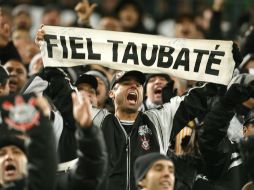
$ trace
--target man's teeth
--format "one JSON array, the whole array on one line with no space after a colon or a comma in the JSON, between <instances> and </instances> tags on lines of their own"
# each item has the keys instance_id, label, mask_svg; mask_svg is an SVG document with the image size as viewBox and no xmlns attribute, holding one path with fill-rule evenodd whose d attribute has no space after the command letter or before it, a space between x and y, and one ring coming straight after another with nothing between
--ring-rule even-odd
<instances>
[{"instance_id":1,"label":"man's teeth","mask_svg":"<svg viewBox=\"0 0 254 190\"><path fill-rule=\"evenodd\" d=\"M171 184L167 181L165 181L161 183L163 186L169 186Z\"/></svg>"}]
</instances>

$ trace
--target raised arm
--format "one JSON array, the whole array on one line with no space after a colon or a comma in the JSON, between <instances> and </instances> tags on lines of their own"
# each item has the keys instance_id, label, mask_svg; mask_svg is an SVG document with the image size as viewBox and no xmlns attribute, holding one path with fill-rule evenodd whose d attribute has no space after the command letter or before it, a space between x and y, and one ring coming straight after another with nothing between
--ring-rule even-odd
<instances>
[{"instance_id":1,"label":"raised arm","mask_svg":"<svg viewBox=\"0 0 254 190\"><path fill-rule=\"evenodd\" d=\"M250 91L248 88L236 83L232 85L226 93L216 105L212 109L206 116L204 120L204 125L199 131L199 137L198 141L201 152L206 164L208 172L208 179L217 179L228 170L232 153L234 152L231 142L227 136L227 130L229 126L229 123L232 118L234 114L234 107L239 104L246 100L250 97Z\"/></svg>"},{"instance_id":2,"label":"raised arm","mask_svg":"<svg viewBox=\"0 0 254 190\"><path fill-rule=\"evenodd\" d=\"M106 168L107 164L107 154L104 139L101 130L97 127L93 125L92 120L91 106L87 96L85 94L81 94L81 98L78 98L74 92L72 95L73 103L73 114L75 119L77 123L76 137L78 145L78 159L76 169L72 171L67 175L63 175L59 176L58 185L58 190L69 189L73 189L77 190L86 189L94 189L98 188L102 180L105 173Z\"/></svg>"}]
</instances>

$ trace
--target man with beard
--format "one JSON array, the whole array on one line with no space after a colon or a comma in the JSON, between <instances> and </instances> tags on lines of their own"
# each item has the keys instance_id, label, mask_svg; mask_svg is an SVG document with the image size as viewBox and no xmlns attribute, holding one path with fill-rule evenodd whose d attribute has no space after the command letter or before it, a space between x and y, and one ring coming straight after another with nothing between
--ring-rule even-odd
<instances>
[{"instance_id":1,"label":"man with beard","mask_svg":"<svg viewBox=\"0 0 254 190\"><path fill-rule=\"evenodd\" d=\"M137 157L152 152L166 152L170 141L189 120L195 117L201 117L205 113L206 103L206 98L208 93L207 88L203 87L192 89L183 97L173 97L170 102L163 105L160 109L154 109L144 112L140 112L139 110L143 100L143 85L145 81L145 77L143 73L134 70L132 71L124 72L124 71L116 73L112 80L109 96L113 101L115 108L115 114L110 114L106 109L93 109L94 117L93 121L96 126L100 126L102 128L108 150L109 159L108 180L108 189L112 190L117 189L136 189L134 176L132 168ZM173 128L173 123L177 124Z\"/></svg>"},{"instance_id":2,"label":"man with beard","mask_svg":"<svg viewBox=\"0 0 254 190\"><path fill-rule=\"evenodd\" d=\"M101 128L103 132L108 152L108 159L109 165L106 179L101 187L112 190L123 190L121 189L136 190L133 168L134 162L139 156L152 152L160 152L165 154L168 149L169 143L181 129L185 126L187 122L195 117L203 118L206 112L207 96L212 95L207 85L192 89L183 97L174 96L169 103L164 103L160 109L152 109L145 112L138 111L143 101L143 85L145 81L145 75L141 72L133 70L126 72L120 72L116 73L112 80L110 88L109 95L113 102L115 107L115 114L110 113L108 110L92 108L93 120L93 124ZM60 111L62 115L66 115L65 119L71 111L66 109L73 107L68 105L71 103L68 99L67 93L71 93L73 90L67 81L64 83L66 76L60 74L57 81L46 77L40 77L44 82L50 84L45 91L50 91L54 90L53 102ZM62 134L64 125L58 129L62 137L58 137L57 141L64 150L68 152L71 147L75 148L75 144L72 145L68 140L75 137L74 133ZM57 104L64 101L64 110ZM75 127L75 123L73 123L69 120L69 125ZM33 86L36 81L32 80L29 86ZM52 67L48 72L56 73ZM66 170L72 166L66 165ZM56 89L65 89L64 92ZM48 73L48 75L57 76L49 73ZM52 98L49 93L48 97ZM76 158L76 155L71 156ZM86 114L84 111L82 114ZM217 93L213 91L212 93Z\"/></svg>"},{"instance_id":3,"label":"man with beard","mask_svg":"<svg viewBox=\"0 0 254 190\"><path fill-rule=\"evenodd\" d=\"M93 118L93 124L101 128L103 132L108 152L108 163L107 178L102 187L111 190L135 190L136 186L134 176L133 165L137 157L152 152L160 152L166 154L170 142L181 129L191 120L197 117L202 120L206 113L207 109L207 96L213 96L217 93L215 88L210 85L205 84L199 87L191 89L184 96L171 98L170 102L163 104L160 109L153 109L143 112L139 111L143 100L143 85L145 82L145 75L139 71L132 70L127 72L122 71L115 74L111 82L109 96L113 101L115 109L113 114L105 109L100 109L92 108ZM76 125L70 120L66 119L71 111L67 109L71 107L71 101L68 101L70 94L73 90L70 85L65 79L65 75L59 75L57 81L54 69L52 67L49 71L48 76L53 76L55 77L39 76L43 82L49 84L48 89L43 90L52 92L47 96L53 99L54 104L64 117L66 123L68 122L71 127ZM66 147L76 147L67 140L74 137L74 133L67 133L65 137L57 139L59 146L63 145L63 150L68 151ZM43 40L45 32L40 28L37 33L36 42ZM58 130L62 137L63 126ZM37 81L31 81L30 86L31 86ZM64 105L59 105L60 101Z\"/></svg>"},{"instance_id":4,"label":"man with beard","mask_svg":"<svg viewBox=\"0 0 254 190\"><path fill-rule=\"evenodd\" d=\"M23 62L13 59L11 59L4 64L4 68L9 72L9 81L10 93L19 93L22 88L23 88L27 81L27 71L25 67L22 63Z\"/></svg>"}]
</instances>

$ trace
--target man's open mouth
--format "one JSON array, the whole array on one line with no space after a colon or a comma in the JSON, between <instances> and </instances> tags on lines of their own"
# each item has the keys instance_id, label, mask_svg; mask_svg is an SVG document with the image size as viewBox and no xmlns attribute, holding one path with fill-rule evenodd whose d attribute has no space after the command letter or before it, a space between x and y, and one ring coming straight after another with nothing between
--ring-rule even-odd
<instances>
[{"instance_id":1,"label":"man's open mouth","mask_svg":"<svg viewBox=\"0 0 254 190\"><path fill-rule=\"evenodd\" d=\"M17 81L15 80L10 80L9 83L10 86L17 86Z\"/></svg>"},{"instance_id":2,"label":"man's open mouth","mask_svg":"<svg viewBox=\"0 0 254 190\"><path fill-rule=\"evenodd\" d=\"M7 175L11 175L15 174L16 170L16 166L14 164L10 163L5 166L5 170L7 174Z\"/></svg>"},{"instance_id":3,"label":"man's open mouth","mask_svg":"<svg viewBox=\"0 0 254 190\"><path fill-rule=\"evenodd\" d=\"M161 94L162 93L162 89L163 88L159 87L154 90L154 94Z\"/></svg>"},{"instance_id":4,"label":"man's open mouth","mask_svg":"<svg viewBox=\"0 0 254 190\"><path fill-rule=\"evenodd\" d=\"M127 100L131 103L136 103L137 101L138 96L137 95L135 92L129 92L127 96Z\"/></svg>"}]
</instances>

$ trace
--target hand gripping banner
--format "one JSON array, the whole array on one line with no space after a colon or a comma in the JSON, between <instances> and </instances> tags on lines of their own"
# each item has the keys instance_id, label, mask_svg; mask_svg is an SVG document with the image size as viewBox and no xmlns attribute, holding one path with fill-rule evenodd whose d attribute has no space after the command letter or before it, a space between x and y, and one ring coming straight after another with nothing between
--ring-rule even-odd
<instances>
[{"instance_id":1,"label":"hand gripping banner","mask_svg":"<svg viewBox=\"0 0 254 190\"><path fill-rule=\"evenodd\" d=\"M118 70L138 70L147 73L164 73L188 80L203 81L217 83L227 85L232 77L235 64L232 53L233 41L206 40L171 38L153 35L148 35L132 33L79 28L48 26L43 27L45 32L44 41L41 42L41 50L43 61L45 67L69 67L88 64L98 64L110 68Z\"/></svg>"}]
</instances>

